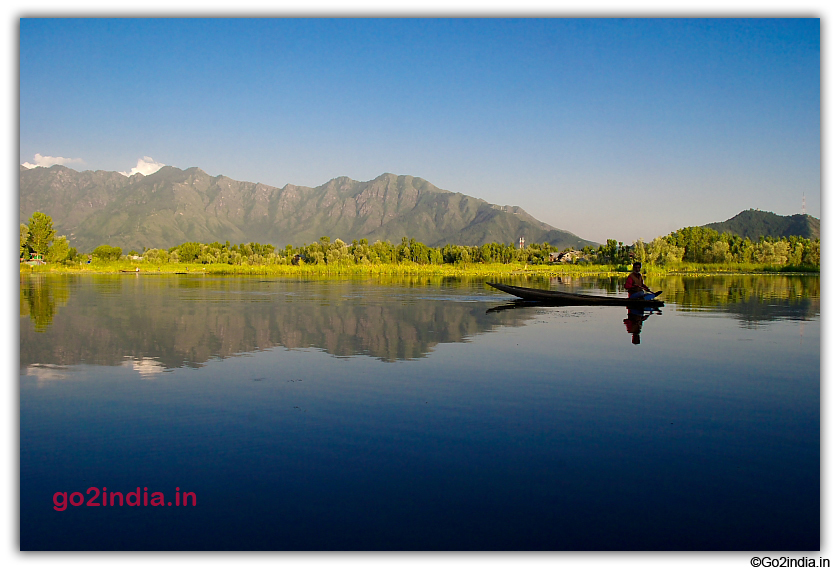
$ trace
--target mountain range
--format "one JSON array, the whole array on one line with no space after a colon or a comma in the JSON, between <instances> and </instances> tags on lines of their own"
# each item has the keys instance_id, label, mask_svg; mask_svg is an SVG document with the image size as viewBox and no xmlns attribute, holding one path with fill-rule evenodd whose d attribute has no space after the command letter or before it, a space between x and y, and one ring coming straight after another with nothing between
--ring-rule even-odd
<instances>
[{"instance_id":1,"label":"mountain range","mask_svg":"<svg viewBox=\"0 0 840 570\"><path fill-rule=\"evenodd\" d=\"M349 242L356 239L400 241L406 235L430 246L518 242L521 236L529 243L549 243L561 249L599 245L541 222L517 206L499 206L474 197L438 188L422 178L385 173L371 181L360 182L341 176L315 188L288 184L281 188L210 175L196 167L183 170L167 165L151 175L135 174L129 177L115 171L78 171L59 165L20 170L20 223L25 223L36 210L51 216L57 235L67 235L71 245L84 252L103 244L141 251L143 247L168 248L188 241L245 243L252 242L299 246L319 240L323 235Z\"/></svg>"},{"instance_id":2,"label":"mountain range","mask_svg":"<svg viewBox=\"0 0 840 570\"><path fill-rule=\"evenodd\" d=\"M797 214L789 216L781 216L771 212L750 209L743 211L726 221L707 224L701 227L709 228L721 233L725 232L755 241L762 237L781 237L800 236L811 239L820 239L820 220L807 214Z\"/></svg>"},{"instance_id":3,"label":"mountain range","mask_svg":"<svg viewBox=\"0 0 840 570\"><path fill-rule=\"evenodd\" d=\"M317 241L324 235L349 242L356 239L400 241L405 235L431 246L518 242L521 236L528 243L550 243L560 249L599 245L540 221L517 206L499 206L477 198L438 188L422 178L387 173L363 183L343 176L314 188L288 184L281 188L210 175L196 167L183 170L167 165L151 175L135 174L129 177L115 171L77 171L60 165L32 168L20 167L20 223L26 223L35 210L50 215L57 235L66 235L72 246L85 253L103 244L121 247L124 251L172 247L188 241L245 243L252 242L299 246ZM821 220L805 214L785 216L750 208L728 220L701 226L755 240L761 236L776 237L796 235L819 240Z\"/></svg>"}]
</instances>

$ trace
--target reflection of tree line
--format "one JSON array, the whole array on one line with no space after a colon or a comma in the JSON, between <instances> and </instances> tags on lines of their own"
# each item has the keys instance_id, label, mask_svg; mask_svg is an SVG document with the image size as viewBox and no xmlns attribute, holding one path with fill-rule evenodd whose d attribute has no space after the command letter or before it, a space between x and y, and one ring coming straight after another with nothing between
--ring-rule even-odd
<instances>
[{"instance_id":1,"label":"reflection of tree line","mask_svg":"<svg viewBox=\"0 0 840 570\"><path fill-rule=\"evenodd\" d=\"M424 357L439 343L460 342L499 325L520 326L532 317L529 312L506 311L488 315L484 303L462 303L423 299L411 293L412 287L424 288L424 293L461 285L472 279L429 277L399 278L358 283L326 280L290 281L161 276L56 276L34 275L21 278L20 308L21 367L32 363L53 364L89 363L119 365L126 357L158 359L165 367L197 366L208 360L278 346L289 348L318 348L336 356L367 355L387 361ZM728 275L701 277L674 276L649 279L652 287L665 290L665 301L685 311L715 306L748 323L785 318L812 318L819 313L819 277L807 276ZM527 286L606 291L620 295L623 277L602 277L547 282L538 278L519 283Z\"/></svg>"},{"instance_id":2,"label":"reflection of tree line","mask_svg":"<svg viewBox=\"0 0 840 570\"><path fill-rule=\"evenodd\" d=\"M666 302L674 304L682 310L699 310L706 307L715 307L735 315L747 322L768 321L783 318L811 319L820 312L820 277L811 275L738 275L680 276L652 277L647 280L651 288L664 291L662 297ZM624 281L622 277L603 277L596 280L595 287L616 294L622 293Z\"/></svg>"},{"instance_id":3,"label":"reflection of tree line","mask_svg":"<svg viewBox=\"0 0 840 570\"><path fill-rule=\"evenodd\" d=\"M42 275L34 275L27 278L22 276L20 280L20 317L29 317L35 330L39 332L46 331L52 322L58 308L66 304L70 294L67 281L63 280L57 282L49 281Z\"/></svg>"},{"instance_id":4,"label":"reflection of tree line","mask_svg":"<svg viewBox=\"0 0 840 570\"><path fill-rule=\"evenodd\" d=\"M820 313L820 277L812 275L776 274L741 275L726 275L694 276L687 275L651 276L646 278L646 282L652 289L665 291L659 298L683 311L701 310L710 307L729 313L747 323L785 319L811 319ZM625 295L623 287L625 276L563 276L550 278L534 277L520 284L531 287L572 291Z\"/></svg>"},{"instance_id":5,"label":"reflection of tree line","mask_svg":"<svg viewBox=\"0 0 840 570\"><path fill-rule=\"evenodd\" d=\"M701 307L715 306L724 311L737 316L740 320L751 323L781 319L811 319L820 313L820 278L815 276L779 275L774 276L753 275L749 276L729 276L701 277L690 280L667 278L663 287L668 287L668 299L672 299L683 310L696 310Z\"/></svg>"},{"instance_id":6,"label":"reflection of tree line","mask_svg":"<svg viewBox=\"0 0 840 570\"><path fill-rule=\"evenodd\" d=\"M755 300L766 302L784 300L795 302L809 301L818 303L820 291L820 279L818 275L802 274L726 274L722 275L653 275L645 277L645 281L654 290L664 290L661 299L684 307L711 306L722 303L739 303ZM584 292L605 292L616 295L624 294L625 275L611 276L576 276L534 276L518 284L524 286Z\"/></svg>"},{"instance_id":7,"label":"reflection of tree line","mask_svg":"<svg viewBox=\"0 0 840 570\"><path fill-rule=\"evenodd\" d=\"M91 363L117 365L127 357L158 359L165 367L198 366L210 359L280 346L293 349L316 347L336 356L367 355L387 361L420 358L429 353L437 343L462 342L497 325L519 326L529 319L528 315L513 314L500 317L486 315L484 304L425 300L413 295L400 295L400 288L380 289L377 285L327 282L291 282L196 278L99 276L74 289L74 294L57 315L52 307L52 325L40 326L36 318L21 320L21 367L32 363L59 364ZM65 279L45 279L38 284L42 292L54 286L67 291ZM24 315L24 284L21 288L22 317L33 315L31 310Z\"/></svg>"}]
</instances>

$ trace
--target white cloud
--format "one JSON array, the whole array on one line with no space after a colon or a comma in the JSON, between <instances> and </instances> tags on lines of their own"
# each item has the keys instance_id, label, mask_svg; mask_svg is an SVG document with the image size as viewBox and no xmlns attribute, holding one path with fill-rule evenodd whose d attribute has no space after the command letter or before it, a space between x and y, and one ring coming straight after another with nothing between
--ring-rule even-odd
<instances>
[{"instance_id":1,"label":"white cloud","mask_svg":"<svg viewBox=\"0 0 840 570\"><path fill-rule=\"evenodd\" d=\"M29 169L37 167L49 167L57 164L62 165L77 163L82 164L85 162L79 158L70 158L60 157L44 156L38 153L36 153L34 157L34 163L25 162L21 165Z\"/></svg>"},{"instance_id":2,"label":"white cloud","mask_svg":"<svg viewBox=\"0 0 840 570\"><path fill-rule=\"evenodd\" d=\"M143 358L138 359L128 358L121 365L132 369L138 372L142 378L148 379L166 371L166 369L162 363L152 358Z\"/></svg>"},{"instance_id":3,"label":"white cloud","mask_svg":"<svg viewBox=\"0 0 840 570\"><path fill-rule=\"evenodd\" d=\"M50 382L64 380L69 378L65 368L61 366L49 364L40 364L36 363L26 368L24 375L36 378L36 385L40 387Z\"/></svg>"},{"instance_id":4,"label":"white cloud","mask_svg":"<svg viewBox=\"0 0 840 570\"><path fill-rule=\"evenodd\" d=\"M137 166L129 172L119 172L125 176L131 176L138 173L145 175L151 174L157 171L165 165L157 162L151 157L146 156L141 159L138 159Z\"/></svg>"}]
</instances>

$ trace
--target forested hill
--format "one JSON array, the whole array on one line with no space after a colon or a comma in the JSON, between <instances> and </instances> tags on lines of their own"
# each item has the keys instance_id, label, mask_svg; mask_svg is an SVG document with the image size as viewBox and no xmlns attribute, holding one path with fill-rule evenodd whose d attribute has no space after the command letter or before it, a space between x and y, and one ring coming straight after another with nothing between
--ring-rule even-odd
<instances>
[{"instance_id":1,"label":"forested hill","mask_svg":"<svg viewBox=\"0 0 840 570\"><path fill-rule=\"evenodd\" d=\"M778 238L782 237L799 236L810 239L820 239L820 220L806 214L799 214L788 216L781 216L771 212L751 209L743 211L734 217L726 221L707 224L701 227L709 228L721 233L725 232L755 241L761 236Z\"/></svg>"},{"instance_id":2,"label":"forested hill","mask_svg":"<svg viewBox=\"0 0 840 570\"><path fill-rule=\"evenodd\" d=\"M79 172L61 165L47 168L20 169L20 223L24 223L36 210L51 216L57 235L65 235L79 251L89 251L103 243L129 250L172 247L187 242L270 243L281 247L314 242L324 235L349 242L356 239L399 241L406 236L431 246L517 242L523 236L528 244L548 242L560 249L597 244L539 221L517 206L498 206L473 197L440 189L420 178L385 174L364 183L343 176L315 188L287 184L280 189L259 183L237 181L224 176L211 176L196 167L185 170L167 166L148 176L138 174L128 177L116 172L98 171Z\"/></svg>"}]
</instances>

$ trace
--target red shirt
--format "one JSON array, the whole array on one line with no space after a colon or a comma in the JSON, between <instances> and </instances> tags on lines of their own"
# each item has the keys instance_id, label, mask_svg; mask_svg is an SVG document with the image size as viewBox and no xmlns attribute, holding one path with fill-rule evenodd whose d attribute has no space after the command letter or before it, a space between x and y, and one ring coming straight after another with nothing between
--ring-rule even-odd
<instances>
[{"instance_id":1,"label":"red shirt","mask_svg":"<svg viewBox=\"0 0 840 570\"><path fill-rule=\"evenodd\" d=\"M643 290L643 281L641 275L635 273L631 273L627 278L625 282L624 287L630 294L639 290Z\"/></svg>"}]
</instances>

